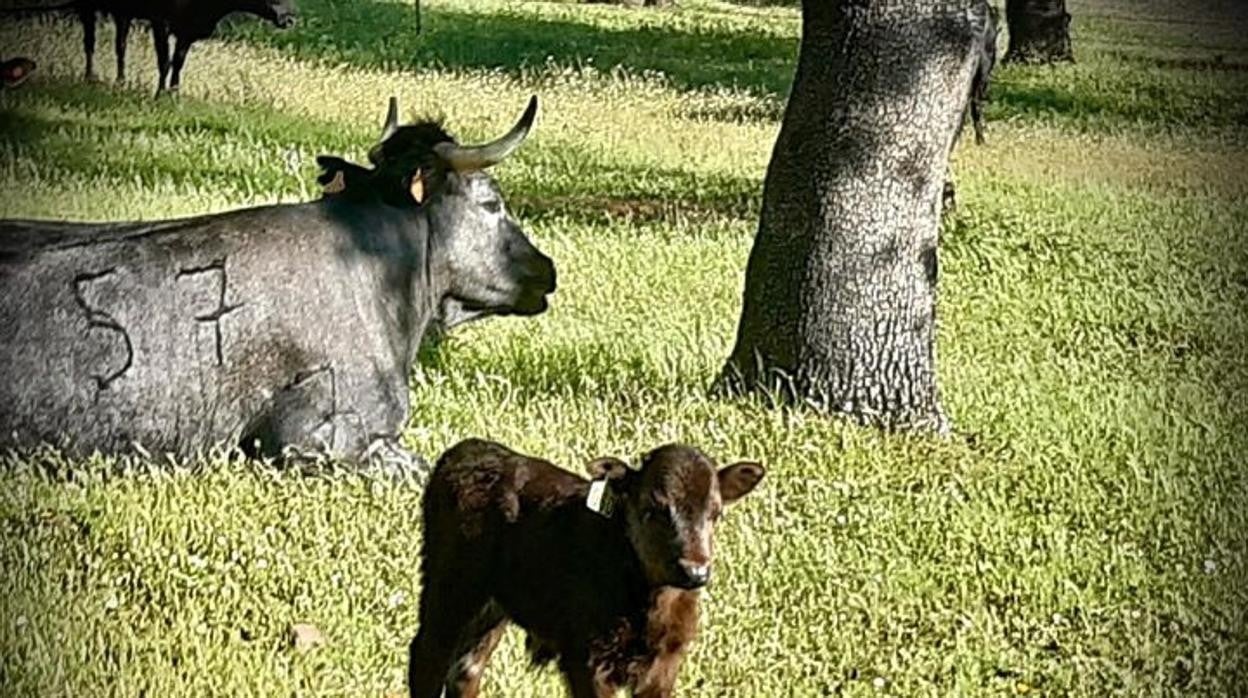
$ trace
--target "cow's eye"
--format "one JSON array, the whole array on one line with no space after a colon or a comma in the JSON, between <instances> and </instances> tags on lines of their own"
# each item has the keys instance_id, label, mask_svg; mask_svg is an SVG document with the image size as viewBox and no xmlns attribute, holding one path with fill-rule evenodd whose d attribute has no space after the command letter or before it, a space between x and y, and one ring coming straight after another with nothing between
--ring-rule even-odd
<instances>
[{"instance_id":1,"label":"cow's eye","mask_svg":"<svg viewBox=\"0 0 1248 698\"><path fill-rule=\"evenodd\" d=\"M494 214L501 212L502 208L501 202L497 200L490 200L482 203L483 208L488 212Z\"/></svg>"}]
</instances>

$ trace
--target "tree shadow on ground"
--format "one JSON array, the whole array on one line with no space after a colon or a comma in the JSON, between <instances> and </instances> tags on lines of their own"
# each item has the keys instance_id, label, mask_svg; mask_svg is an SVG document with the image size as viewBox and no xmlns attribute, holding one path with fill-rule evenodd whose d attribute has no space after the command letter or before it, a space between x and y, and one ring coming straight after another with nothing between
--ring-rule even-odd
<instances>
[{"instance_id":1,"label":"tree shadow on ground","mask_svg":"<svg viewBox=\"0 0 1248 698\"><path fill-rule=\"evenodd\" d=\"M243 22L224 29L223 38L277 48L298 58L384 70L483 69L518 76L548 77L552 70L592 67L600 72L626 68L633 75L657 70L678 90L737 87L764 98L759 104L691 105L684 116L729 121L779 120L796 65L797 37L723 25L698 27L692 22L644 22L628 15L611 27L612 18L581 21L568 15L547 17L520 10L478 10L441 6L425 8L419 27L414 9L408 4L324 0L301 0L301 24L281 33L259 22ZM1068 118L1092 127L1106 121L1168 125L1239 125L1243 111L1233 106L1244 90L1239 86L1212 97L1204 85L1184 83L1182 75L1209 69L1207 65L1175 63L1160 74L1119 86L1112 80L1075 69L1059 69L1051 75L1004 66L992 88L990 118ZM618 9L620 13L644 12L646 17L658 16L653 11ZM1110 53L1105 56L1115 62L1130 63Z\"/></svg>"},{"instance_id":2,"label":"tree shadow on ground","mask_svg":"<svg viewBox=\"0 0 1248 698\"><path fill-rule=\"evenodd\" d=\"M345 129L342 124L292 116L257 106L227 105L183 97L176 102L156 100L145 94L66 80L43 81L10 96L0 114L0 166L19 155L35 162L43 172L66 178L139 180L150 186L162 181L224 189L248 188L284 196L298 196L302 189L279 154L288 151L303 152L299 175L310 193L319 191L313 180L317 173L311 155L324 154L351 157L369 147L376 127L371 123ZM590 224L608 224L615 221L658 222L678 219L749 218L757 214L758 177L691 173L675 167L659 168L595 161L592 153L573 150L571 157L547 158L542 152L522 150L517 159L532 159L524 177L505 169L495 173L507 194L509 205L524 219L532 221L554 218ZM271 152L272 165L256 169L255 162L200 156L224 139ZM137 151L134 141L158 137L178 145ZM568 163L591 163L572 176L566 170Z\"/></svg>"},{"instance_id":3,"label":"tree shadow on ground","mask_svg":"<svg viewBox=\"0 0 1248 698\"><path fill-rule=\"evenodd\" d=\"M679 88L735 86L761 93L784 94L790 86L798 39L723 29L679 29L654 25L608 28L567 19L504 11L491 13L441 6L423 9L420 27L410 4L300 0L301 21L295 29L279 32L253 22L231 26L222 36L275 47L299 57L382 69L457 68L501 70L515 75L547 67L549 61L561 66L593 66L603 71L624 67L636 72L661 71Z\"/></svg>"},{"instance_id":4,"label":"tree shadow on ground","mask_svg":"<svg viewBox=\"0 0 1248 698\"><path fill-rule=\"evenodd\" d=\"M1117 130L1125 126L1148 125L1165 128L1186 129L1201 127L1235 127L1244 125L1243 102L1248 96L1248 82L1243 82L1238 71L1229 70L1224 74L1236 77L1237 82L1217 91L1207 88L1201 80L1185 80L1186 75L1199 76L1210 71L1192 64L1161 78L1151 74L1142 80L1123 80L1116 84L1109 79L1080 76L1066 77L1044 75L1040 85L1033 68L1011 69L990 85L986 118L990 121L1041 122L1055 119L1095 130ZM1091 81L1104 80L1098 85Z\"/></svg>"}]
</instances>

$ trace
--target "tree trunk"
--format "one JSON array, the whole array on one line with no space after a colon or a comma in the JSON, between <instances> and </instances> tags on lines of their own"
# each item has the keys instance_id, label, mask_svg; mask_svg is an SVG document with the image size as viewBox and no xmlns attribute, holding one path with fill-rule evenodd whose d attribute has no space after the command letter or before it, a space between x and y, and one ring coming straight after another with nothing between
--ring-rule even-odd
<instances>
[{"instance_id":1,"label":"tree trunk","mask_svg":"<svg viewBox=\"0 0 1248 698\"><path fill-rule=\"evenodd\" d=\"M1065 7L1065 0L1006 0L1007 23L1009 31L1009 45L1004 61L1009 62L1032 63L1052 63L1074 60L1069 34L1070 16Z\"/></svg>"},{"instance_id":2,"label":"tree trunk","mask_svg":"<svg viewBox=\"0 0 1248 698\"><path fill-rule=\"evenodd\" d=\"M943 431L948 426L938 397L934 348L938 237L942 193L949 155L966 103L975 62L976 42L988 17L983 0L960 0L938 3L915 0L804 0L803 32L794 84L766 176L759 229L747 267L743 309L736 344L719 380L730 392L761 391L791 401L806 402L888 428L929 427Z\"/></svg>"}]
</instances>

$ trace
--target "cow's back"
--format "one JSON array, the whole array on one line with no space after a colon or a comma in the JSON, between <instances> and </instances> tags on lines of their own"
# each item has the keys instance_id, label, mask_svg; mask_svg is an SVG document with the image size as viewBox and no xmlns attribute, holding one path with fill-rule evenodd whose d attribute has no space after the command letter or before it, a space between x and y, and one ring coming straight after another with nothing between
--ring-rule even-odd
<instances>
[{"instance_id":1,"label":"cow's back","mask_svg":"<svg viewBox=\"0 0 1248 698\"><path fill-rule=\"evenodd\" d=\"M62 441L75 452L118 451L137 441L150 451L190 454L214 445L232 446L279 391L308 381L331 396L337 386L323 336L332 332L361 332L358 293L368 293L370 274L344 275L343 235L317 203L259 208L179 221L103 225L21 221L0 223L0 389L0 443L22 446L45 440ZM369 356L367 343L361 341L361 354ZM364 289L342 288L353 283Z\"/></svg>"}]
</instances>

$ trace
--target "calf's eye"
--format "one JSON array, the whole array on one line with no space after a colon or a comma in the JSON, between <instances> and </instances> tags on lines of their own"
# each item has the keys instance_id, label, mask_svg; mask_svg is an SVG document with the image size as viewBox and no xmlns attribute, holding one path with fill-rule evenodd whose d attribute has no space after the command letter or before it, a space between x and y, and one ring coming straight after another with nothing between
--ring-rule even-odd
<instances>
[{"instance_id":1,"label":"calf's eye","mask_svg":"<svg viewBox=\"0 0 1248 698\"><path fill-rule=\"evenodd\" d=\"M493 214L499 213L502 209L501 202L494 200L487 201L482 204L486 211Z\"/></svg>"}]
</instances>

